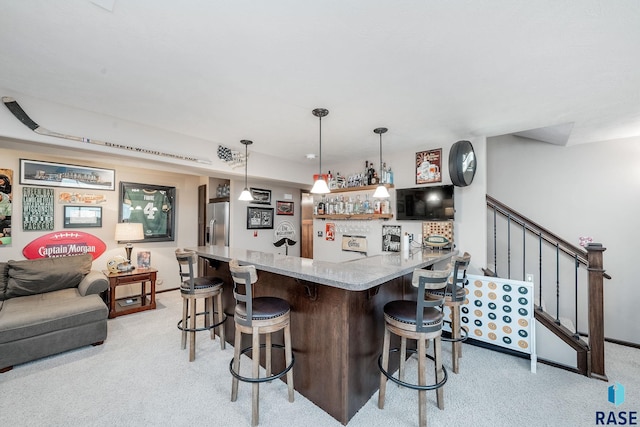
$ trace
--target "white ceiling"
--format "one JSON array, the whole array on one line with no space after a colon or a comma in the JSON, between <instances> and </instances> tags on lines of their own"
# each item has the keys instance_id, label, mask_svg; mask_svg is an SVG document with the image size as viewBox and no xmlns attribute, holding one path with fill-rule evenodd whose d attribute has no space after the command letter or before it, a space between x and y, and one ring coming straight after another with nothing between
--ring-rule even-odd
<instances>
[{"instance_id":1,"label":"white ceiling","mask_svg":"<svg viewBox=\"0 0 640 427\"><path fill-rule=\"evenodd\" d=\"M0 0L0 86L29 96L204 139L203 149L213 158L218 143L241 150L240 139L253 139L252 150L306 163L305 155L318 150L318 121L310 111L319 106L331 111L323 121L323 163L328 164L342 157L362 158L378 152L378 137L371 130L382 125L390 129L384 137L385 150L432 147L475 136L491 136L549 127L568 130L568 144L585 143L640 135L640 3L636 0L532 0L528 1L466 0L453 1L417 0L271 0L267 1L173 0ZM54 131L66 132L44 117L33 117L39 124Z\"/></svg>"}]
</instances>

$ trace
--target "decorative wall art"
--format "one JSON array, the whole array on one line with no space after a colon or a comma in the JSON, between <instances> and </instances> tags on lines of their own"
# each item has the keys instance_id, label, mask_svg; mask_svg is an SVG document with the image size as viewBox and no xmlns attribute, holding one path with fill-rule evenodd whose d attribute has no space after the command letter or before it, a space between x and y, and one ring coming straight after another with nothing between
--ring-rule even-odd
<instances>
[{"instance_id":1,"label":"decorative wall art","mask_svg":"<svg viewBox=\"0 0 640 427\"><path fill-rule=\"evenodd\" d=\"M115 171L111 169L105 169L90 167L23 159L20 159L20 184L46 186L78 188L105 190L115 190Z\"/></svg>"},{"instance_id":2,"label":"decorative wall art","mask_svg":"<svg viewBox=\"0 0 640 427\"><path fill-rule=\"evenodd\" d=\"M389 252L400 252L401 246L401 226L397 225L382 225L382 251Z\"/></svg>"},{"instance_id":3,"label":"decorative wall art","mask_svg":"<svg viewBox=\"0 0 640 427\"><path fill-rule=\"evenodd\" d=\"M257 204L264 204L271 205L271 192L270 190L254 188L250 188L250 192L254 200L250 203Z\"/></svg>"},{"instance_id":4,"label":"decorative wall art","mask_svg":"<svg viewBox=\"0 0 640 427\"><path fill-rule=\"evenodd\" d=\"M106 249L106 244L101 239L94 235L80 231L55 231L39 237L28 244L23 248L23 255L28 259L34 259L85 254L90 253L94 260L104 253Z\"/></svg>"},{"instance_id":5,"label":"decorative wall art","mask_svg":"<svg viewBox=\"0 0 640 427\"><path fill-rule=\"evenodd\" d=\"M143 223L145 242L154 241L175 241L174 229L175 219L173 207L175 202L175 187L171 187L147 184L120 182L120 202L119 222Z\"/></svg>"},{"instance_id":6,"label":"decorative wall art","mask_svg":"<svg viewBox=\"0 0 640 427\"><path fill-rule=\"evenodd\" d=\"M441 171L442 149L436 149L432 150L422 151L416 153L416 184L424 184L441 182Z\"/></svg>"},{"instance_id":7,"label":"decorative wall art","mask_svg":"<svg viewBox=\"0 0 640 427\"><path fill-rule=\"evenodd\" d=\"M63 227L68 228L102 227L102 207L92 206L63 206Z\"/></svg>"},{"instance_id":8,"label":"decorative wall art","mask_svg":"<svg viewBox=\"0 0 640 427\"><path fill-rule=\"evenodd\" d=\"M276 201L276 211L277 215L294 215L294 202L290 201Z\"/></svg>"},{"instance_id":9,"label":"decorative wall art","mask_svg":"<svg viewBox=\"0 0 640 427\"><path fill-rule=\"evenodd\" d=\"M0 169L0 247L11 245L11 230L12 212L13 206L12 202L13 198L12 188L13 178L13 170L9 169Z\"/></svg>"},{"instance_id":10,"label":"decorative wall art","mask_svg":"<svg viewBox=\"0 0 640 427\"><path fill-rule=\"evenodd\" d=\"M22 187L23 199L23 231L41 231L54 229L54 190L51 188L29 187Z\"/></svg>"},{"instance_id":11,"label":"decorative wall art","mask_svg":"<svg viewBox=\"0 0 640 427\"><path fill-rule=\"evenodd\" d=\"M107 200L106 196L101 194L95 194L91 193L87 194L82 194L80 193L61 191L58 196L58 202L64 204L98 204L105 203Z\"/></svg>"},{"instance_id":12,"label":"decorative wall art","mask_svg":"<svg viewBox=\"0 0 640 427\"><path fill-rule=\"evenodd\" d=\"M247 209L247 229L273 229L274 208L252 207L248 206Z\"/></svg>"}]
</instances>

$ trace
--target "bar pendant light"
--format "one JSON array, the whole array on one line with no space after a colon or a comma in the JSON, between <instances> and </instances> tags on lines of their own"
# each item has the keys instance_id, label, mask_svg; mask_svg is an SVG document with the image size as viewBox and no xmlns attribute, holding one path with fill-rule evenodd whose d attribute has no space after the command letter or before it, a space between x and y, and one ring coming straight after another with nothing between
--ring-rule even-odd
<instances>
[{"instance_id":1,"label":"bar pendant light","mask_svg":"<svg viewBox=\"0 0 640 427\"><path fill-rule=\"evenodd\" d=\"M380 174L379 176L381 180L383 175L382 164L382 134L387 132L389 129L382 127L374 129L373 133L379 134L380 138ZM386 198L390 197L389 193L387 189L383 183L380 183L376 189L373 195L374 198Z\"/></svg>"},{"instance_id":2,"label":"bar pendant light","mask_svg":"<svg viewBox=\"0 0 640 427\"><path fill-rule=\"evenodd\" d=\"M245 146L245 186L238 199L240 201L252 201L254 200L247 186L247 175L248 153L248 145L252 145L250 144L254 143L250 140L243 140L239 141Z\"/></svg>"},{"instance_id":3,"label":"bar pendant light","mask_svg":"<svg viewBox=\"0 0 640 427\"><path fill-rule=\"evenodd\" d=\"M321 164L322 158L322 131L321 133L322 125L322 117L328 116L329 110L322 108L317 108L312 111L313 115L319 118L319 173L317 178L310 192L313 194L324 194L331 193L328 186L322 175L322 168Z\"/></svg>"}]
</instances>

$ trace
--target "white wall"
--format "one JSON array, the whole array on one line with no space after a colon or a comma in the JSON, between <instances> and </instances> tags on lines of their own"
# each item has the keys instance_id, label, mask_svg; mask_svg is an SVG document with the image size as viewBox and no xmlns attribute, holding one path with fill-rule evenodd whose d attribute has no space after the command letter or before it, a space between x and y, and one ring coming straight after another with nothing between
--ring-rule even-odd
<instances>
[{"instance_id":1,"label":"white wall","mask_svg":"<svg viewBox=\"0 0 640 427\"><path fill-rule=\"evenodd\" d=\"M577 246L580 236L590 236L608 249L604 252L604 267L613 280L605 280L605 336L640 344L640 312L635 308L634 297L638 295L635 264L632 260L632 243L639 241L640 232L636 224L640 203L640 170L636 161L640 154L640 137L564 147L512 136L488 138L487 161L487 193Z\"/></svg>"},{"instance_id":2,"label":"white wall","mask_svg":"<svg viewBox=\"0 0 640 427\"><path fill-rule=\"evenodd\" d=\"M125 255L124 245L119 245L114 239L114 230L119 214L119 183L123 181L176 187L175 214L175 241L147 243L138 242L133 244L132 260L136 257L137 250L147 250L151 252L152 266L158 269L157 290L179 287L179 280L174 252L177 247L193 247L197 245L197 188L200 180L198 176L121 165L116 163L96 162L88 158L80 158L67 156L58 156L0 148L0 168L13 170L13 188L12 245L0 247L0 260L23 259L22 250L28 243L51 231L22 231L22 187L19 183L19 159L23 158L104 168L115 169L116 191L88 191L73 189L53 187L56 198L54 215L55 231L63 230L62 204L57 201L59 193L65 191L76 191L82 193L94 193L106 196L107 202L102 204L103 224L101 228L86 228L81 230L92 234L104 241L107 247L106 251L94 261L93 268L100 270L105 269L108 259L116 255ZM129 293L125 286L121 286L117 292ZM61 154L65 150L56 150Z\"/></svg>"}]
</instances>

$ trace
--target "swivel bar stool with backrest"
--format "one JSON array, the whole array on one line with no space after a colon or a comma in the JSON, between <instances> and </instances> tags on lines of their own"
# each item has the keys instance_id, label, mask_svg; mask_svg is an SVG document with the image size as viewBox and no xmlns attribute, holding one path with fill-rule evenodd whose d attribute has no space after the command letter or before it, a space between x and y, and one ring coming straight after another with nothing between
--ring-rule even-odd
<instances>
[{"instance_id":1,"label":"swivel bar stool with backrest","mask_svg":"<svg viewBox=\"0 0 640 427\"><path fill-rule=\"evenodd\" d=\"M452 371L457 374L459 371L459 360L462 355L462 342L466 340L468 336L467 330L463 329L461 325L461 319L460 308L464 303L466 299L466 286L468 283L466 273L471 257L469 253L465 252L463 256L459 256L453 257L454 266L452 275L446 288L442 290L428 291L428 296L437 299L444 297L444 306L449 308L451 317L450 321L445 319L444 322L449 324L451 328L451 337L442 337L442 341L447 341L452 342Z\"/></svg>"},{"instance_id":2,"label":"swivel bar stool with backrest","mask_svg":"<svg viewBox=\"0 0 640 427\"><path fill-rule=\"evenodd\" d=\"M444 409L444 400L442 386L447 382L447 370L442 366L441 343L441 334L443 318L442 308L445 298L435 299L426 297L426 291L445 288L452 268L447 265L447 269L434 271L419 269L414 270L412 278L412 285L418 289L417 301L398 300L387 303L384 307L385 329L382 354L379 356L378 363L381 372L378 405L380 409L384 408L387 378L400 385L419 391L419 426L426 427L426 390L436 390L437 404L440 409ZM404 382L404 366L407 351L417 353L418 363L418 384ZM400 351L400 362L399 377L395 378L388 370L389 362L389 353ZM427 358L434 361L435 369L435 383L427 385L426 374ZM390 333L397 335L401 338L401 348L390 349ZM413 339L417 341L417 350L407 350L406 339ZM427 355L427 340L433 340L434 356Z\"/></svg>"},{"instance_id":3,"label":"swivel bar stool with backrest","mask_svg":"<svg viewBox=\"0 0 640 427\"><path fill-rule=\"evenodd\" d=\"M225 349L224 323L226 319L223 309L222 300L223 280L215 277L195 277L194 267L197 263L198 255L193 251L177 249L175 253L179 266L179 273L181 280L180 292L183 299L183 315L177 326L182 332L181 348L186 349L186 338L189 333L189 361L195 360L195 334L199 331L210 330L211 339L215 339L215 328L218 328L221 349ZM196 301L204 298L204 311L198 313ZM204 316L204 326L197 327L197 316ZM214 312L214 306L218 308ZM216 320L214 314L218 314ZM189 307L192 312L189 314Z\"/></svg>"},{"instance_id":4,"label":"swivel bar stool with backrest","mask_svg":"<svg viewBox=\"0 0 640 427\"><path fill-rule=\"evenodd\" d=\"M294 360L291 344L290 321L290 307L288 302L280 298L272 297L253 297L253 287L257 280L256 266L250 265L240 266L237 260L230 260L229 267L234 283L234 296L237 301L234 314L235 326L234 357L230 363L229 369L233 377L231 401L237 401L238 381L252 383L252 426L259 425L259 384L286 376L289 401L294 402L293 366ZM272 373L271 364L271 353L273 347L283 349L285 354L285 366L283 370L277 373ZM252 377L244 377L240 375L240 357L247 352L251 352L252 364ZM283 329L284 337L284 346L272 343L271 334ZM242 333L252 334L252 346L240 350ZM266 376L260 378L260 348L265 348L265 362ZM265 334L265 344L260 344L260 334Z\"/></svg>"}]
</instances>

